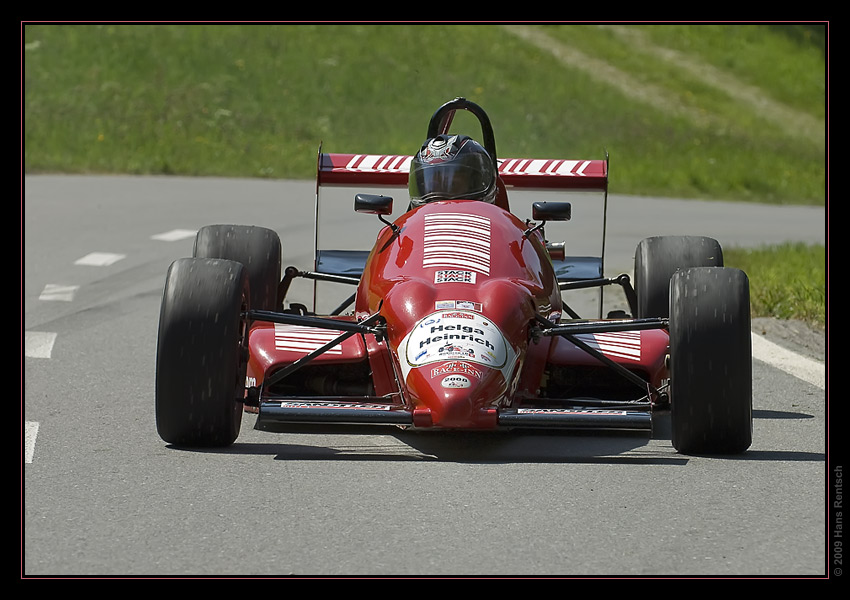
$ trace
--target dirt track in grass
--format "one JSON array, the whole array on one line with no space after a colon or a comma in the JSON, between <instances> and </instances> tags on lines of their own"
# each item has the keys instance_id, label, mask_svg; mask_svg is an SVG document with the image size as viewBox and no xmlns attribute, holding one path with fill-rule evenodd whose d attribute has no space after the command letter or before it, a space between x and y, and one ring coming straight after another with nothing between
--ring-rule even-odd
<instances>
[{"instance_id":1,"label":"dirt track in grass","mask_svg":"<svg viewBox=\"0 0 850 600\"><path fill-rule=\"evenodd\" d=\"M762 118L784 129L788 135L825 145L825 122L787 106L769 97L757 87L743 82L732 75L685 53L673 49L655 45L640 28L617 25L599 25L627 41L634 51L662 60L700 79L703 83L721 90L746 108L755 112ZM589 55L550 36L540 26L526 25L504 25L507 31L549 53L565 65L582 70L589 75L612 86L631 99L652 105L668 113L683 116L700 126L726 126L725 122L720 118L677 101L676 97L663 88L644 82L602 60Z\"/></svg>"}]
</instances>

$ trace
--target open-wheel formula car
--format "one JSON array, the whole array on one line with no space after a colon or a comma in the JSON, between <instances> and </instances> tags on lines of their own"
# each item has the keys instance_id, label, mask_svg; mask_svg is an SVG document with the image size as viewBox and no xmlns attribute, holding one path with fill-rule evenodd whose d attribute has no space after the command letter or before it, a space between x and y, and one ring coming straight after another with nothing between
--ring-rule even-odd
<instances>
[{"instance_id":1,"label":"open-wheel formula car","mask_svg":"<svg viewBox=\"0 0 850 600\"><path fill-rule=\"evenodd\" d=\"M175 260L168 270L160 313L156 381L156 423L162 440L180 446L226 446L237 440L244 410L256 413L256 428L271 430L282 424L379 424L419 430L484 430L529 429L651 431L654 414L669 410L674 449L688 454L739 453L751 446L752 402L749 285L744 272L723 266L722 250L714 239L686 235L643 239L636 249L634 276L604 277L601 258L567 257L564 245L546 241L545 223L571 219L569 202L535 202L530 221L510 213L508 189L601 190L607 199L607 160L522 160L497 158L492 126L482 107L461 97L439 106L429 122L426 142L415 156L324 154L318 156L317 204L321 186L354 185L365 189L354 197L354 211L376 215L383 223L370 251L316 250L314 271L283 267L279 234L261 226L209 225L198 232L192 257ZM341 283L355 290L348 300L328 314L317 314L302 304L286 307L287 293L295 277ZM582 319L564 299L571 290L620 285L631 311ZM449 131L457 110L470 111L480 123L483 144ZM407 210L391 223L393 198L373 193L380 186L407 186L411 193Z\"/></svg>"}]
</instances>

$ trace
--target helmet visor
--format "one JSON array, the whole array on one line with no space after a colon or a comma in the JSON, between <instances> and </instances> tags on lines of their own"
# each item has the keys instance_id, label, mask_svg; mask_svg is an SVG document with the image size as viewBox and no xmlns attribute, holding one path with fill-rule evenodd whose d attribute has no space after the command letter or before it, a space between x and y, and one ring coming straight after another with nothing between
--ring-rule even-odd
<instances>
[{"instance_id":1,"label":"helmet visor","mask_svg":"<svg viewBox=\"0 0 850 600\"><path fill-rule=\"evenodd\" d=\"M410 189L411 197L426 202L442 199L479 199L486 195L493 183L493 169L489 161L473 161L481 164L471 165L467 160L462 164L457 162L436 164L421 165L411 174Z\"/></svg>"}]
</instances>

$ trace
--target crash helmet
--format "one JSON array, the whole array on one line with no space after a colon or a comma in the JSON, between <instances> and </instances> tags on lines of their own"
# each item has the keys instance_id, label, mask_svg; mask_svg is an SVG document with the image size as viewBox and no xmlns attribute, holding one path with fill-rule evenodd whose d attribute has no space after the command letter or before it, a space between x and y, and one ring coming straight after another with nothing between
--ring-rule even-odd
<instances>
[{"instance_id":1,"label":"crash helmet","mask_svg":"<svg viewBox=\"0 0 850 600\"><path fill-rule=\"evenodd\" d=\"M466 135L440 134L426 141L411 161L409 180L409 190L412 206L419 206L437 200L463 199L480 200L494 204L496 194L497 176L494 162L483 146Z\"/></svg>"}]
</instances>

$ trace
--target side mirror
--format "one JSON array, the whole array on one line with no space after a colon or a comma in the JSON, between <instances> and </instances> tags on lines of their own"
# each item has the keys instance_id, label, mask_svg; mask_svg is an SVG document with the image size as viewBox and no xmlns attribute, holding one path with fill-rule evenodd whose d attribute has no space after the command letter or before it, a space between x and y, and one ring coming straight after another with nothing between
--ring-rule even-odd
<instances>
[{"instance_id":1,"label":"side mirror","mask_svg":"<svg viewBox=\"0 0 850 600\"><path fill-rule=\"evenodd\" d=\"M388 196L361 193L355 195L355 212L368 214L387 215L392 214L393 202L393 198Z\"/></svg>"},{"instance_id":2,"label":"side mirror","mask_svg":"<svg viewBox=\"0 0 850 600\"><path fill-rule=\"evenodd\" d=\"M534 202L532 205L532 217L534 221L540 221L537 225L527 229L523 234L527 237L537 231L542 231L544 226L547 221L567 221L571 219L571 204L568 202Z\"/></svg>"},{"instance_id":3,"label":"side mirror","mask_svg":"<svg viewBox=\"0 0 850 600\"><path fill-rule=\"evenodd\" d=\"M532 218L536 221L567 221L571 219L571 203L567 202L534 202L532 206Z\"/></svg>"},{"instance_id":4,"label":"side mirror","mask_svg":"<svg viewBox=\"0 0 850 600\"><path fill-rule=\"evenodd\" d=\"M393 198L388 196L361 193L355 195L355 212L369 214L377 214L379 220L391 228L394 234L398 234L400 230L398 226L386 220L383 216L392 214Z\"/></svg>"}]
</instances>

